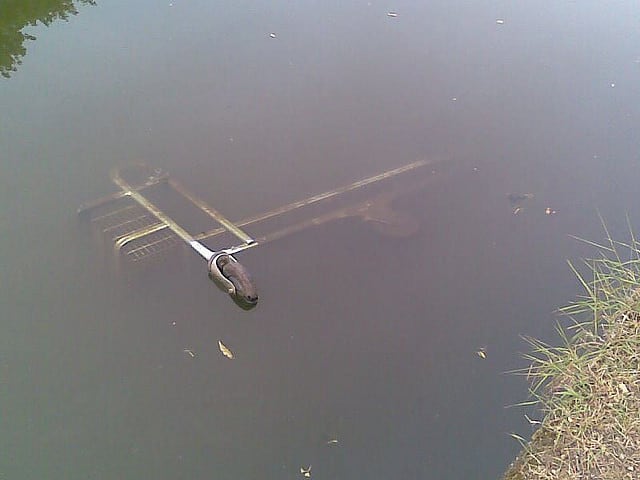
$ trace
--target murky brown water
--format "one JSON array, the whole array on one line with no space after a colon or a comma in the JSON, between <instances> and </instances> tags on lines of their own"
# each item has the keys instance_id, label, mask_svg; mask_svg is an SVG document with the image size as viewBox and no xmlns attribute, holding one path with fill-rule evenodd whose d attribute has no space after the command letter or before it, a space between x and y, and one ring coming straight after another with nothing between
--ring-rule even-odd
<instances>
[{"instance_id":1,"label":"murky brown water","mask_svg":"<svg viewBox=\"0 0 640 480\"><path fill-rule=\"evenodd\" d=\"M77 16L22 30L38 38L27 42L21 66L0 84L0 328L0 478L99 479L300 478L300 467L312 466L312 478L497 478L519 449L508 433L530 434L522 410L503 408L527 398L526 382L503 372L523 366L521 334L553 340L553 310L571 299L579 289L564 261L591 252L567 234L600 240L599 210L617 238L625 237L625 214L636 227L640 144L637 133L640 116L640 9L635 2L539 2L522 5L496 1L470 6L465 2L175 2L104 2L80 6ZM200 258L184 249L145 269L118 268L105 244L74 216L78 204L112 191L110 168L142 159L165 170L235 220L419 159L441 159L437 172L423 187L397 200L398 217L389 217L382 201L376 214L410 235L387 236L384 225L351 218L325 224L239 254L260 287L260 305L250 313L240 310L208 281ZM7 3L0 18L5 40L18 19L43 14ZM516 216L505 194L533 192ZM219 354L218 339L235 352L232 362Z\"/></svg>"}]
</instances>

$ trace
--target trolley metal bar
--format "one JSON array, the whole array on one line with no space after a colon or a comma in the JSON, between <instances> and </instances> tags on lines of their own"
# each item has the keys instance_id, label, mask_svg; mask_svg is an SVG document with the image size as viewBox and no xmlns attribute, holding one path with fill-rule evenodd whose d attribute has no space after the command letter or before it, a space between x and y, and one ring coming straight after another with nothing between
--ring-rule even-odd
<instances>
[{"instance_id":1,"label":"trolley metal bar","mask_svg":"<svg viewBox=\"0 0 640 480\"><path fill-rule=\"evenodd\" d=\"M348 185L331 190L275 209L265 213L254 216L236 223L242 226L252 223L258 222L321 201L359 188L397 175L426 165L431 163L425 160L420 160L404 166L400 167L369 177L354 182Z\"/></svg>"},{"instance_id":2,"label":"trolley metal bar","mask_svg":"<svg viewBox=\"0 0 640 480\"><path fill-rule=\"evenodd\" d=\"M221 213L194 195L174 179L169 179L169 185L197 206L220 224L227 230L233 234L245 243L250 245L255 240L235 224L222 215Z\"/></svg>"},{"instance_id":3,"label":"trolley metal bar","mask_svg":"<svg viewBox=\"0 0 640 480\"><path fill-rule=\"evenodd\" d=\"M254 216L243 219L235 223L236 226L242 227L268 219L339 195L382 180L434 163L434 162L426 160L420 160L410 164L383 172L379 174L362 179L341 187L312 196ZM195 236L196 239L201 240L219 235L225 231L221 228L216 228Z\"/></svg>"},{"instance_id":4,"label":"trolley metal bar","mask_svg":"<svg viewBox=\"0 0 640 480\"><path fill-rule=\"evenodd\" d=\"M173 239L177 242L178 238L172 233L168 233L168 234L151 242L146 243L138 247L127 250L125 254L129 256L137 257L138 253L146 251L154 248L158 245L164 243L162 242L167 242Z\"/></svg>"},{"instance_id":5,"label":"trolley metal bar","mask_svg":"<svg viewBox=\"0 0 640 480\"><path fill-rule=\"evenodd\" d=\"M127 192L121 191L108 195L104 196L93 201L85 203L79 206L77 213L81 215L86 213L93 209L127 196ZM167 181L168 177L168 173L163 175L153 176L148 179L145 183L131 187L131 189L135 191L141 191L151 186Z\"/></svg>"},{"instance_id":6,"label":"trolley metal bar","mask_svg":"<svg viewBox=\"0 0 640 480\"><path fill-rule=\"evenodd\" d=\"M137 191L132 188L120 175L116 168L111 174L112 180L122 189L125 194L137 202L153 215L161 222L165 224L186 243L188 244L207 261L213 256L214 252L210 250L199 242L194 239L191 235L161 210Z\"/></svg>"},{"instance_id":7,"label":"trolley metal bar","mask_svg":"<svg viewBox=\"0 0 640 480\"><path fill-rule=\"evenodd\" d=\"M115 242L115 248L117 252L124 246L132 241L138 239L169 227L166 223L162 222L150 225L129 233L119 238Z\"/></svg>"},{"instance_id":8,"label":"trolley metal bar","mask_svg":"<svg viewBox=\"0 0 640 480\"><path fill-rule=\"evenodd\" d=\"M120 209L98 216L92 217L91 221L95 223L100 222L106 220L123 213L140 207L136 205L129 205ZM125 196L123 192L118 192L123 195L119 198L123 198Z\"/></svg>"},{"instance_id":9,"label":"trolley metal bar","mask_svg":"<svg viewBox=\"0 0 640 480\"><path fill-rule=\"evenodd\" d=\"M389 204L399 195L422 189L427 185L431 178L426 178L414 183L409 186L405 186L402 190L394 192L388 192L383 195L378 195L377 197L352 204L324 214L310 218L269 233L257 238L257 242L261 245L274 241L314 226L322 225L331 221L351 217L360 217L367 220L388 223L384 218L376 218L380 212L380 206Z\"/></svg>"},{"instance_id":10,"label":"trolley metal bar","mask_svg":"<svg viewBox=\"0 0 640 480\"><path fill-rule=\"evenodd\" d=\"M106 233L110 231L115 230L124 226L127 225L137 222L145 218L148 218L148 215L146 213L136 217L125 220L120 223L112 225L103 229L103 233Z\"/></svg>"}]
</instances>

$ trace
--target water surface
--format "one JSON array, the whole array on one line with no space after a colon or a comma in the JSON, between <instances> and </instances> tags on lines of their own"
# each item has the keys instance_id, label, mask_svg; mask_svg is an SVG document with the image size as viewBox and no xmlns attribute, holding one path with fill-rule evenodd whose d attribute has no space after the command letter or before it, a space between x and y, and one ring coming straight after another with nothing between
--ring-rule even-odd
<instances>
[{"instance_id":1,"label":"water surface","mask_svg":"<svg viewBox=\"0 0 640 480\"><path fill-rule=\"evenodd\" d=\"M608 221L613 235L624 239L627 213L632 224L640 224L637 208L640 102L640 9L635 2L484 2L470 7L467 2L137 2L112 1L76 5L78 12L66 21L30 11L49 25L24 26L24 10L9 9L5 31L28 33L20 63L0 85L0 326L0 473L7 478L94 479L299 478L301 466L312 465L312 478L497 478L519 449L508 432L531 433L522 410L503 407L527 399L526 381L503 372L523 366L521 334L554 341L553 312L579 291L564 260L591 253L567 234L601 240L598 212ZM343 220L292 236L239 255L259 283L261 300L256 310L244 313L212 286L198 257L181 249L161 263L133 271L117 268L109 249L74 215L78 204L114 190L107 175L113 166L143 160L165 169L231 218L242 218L421 158L442 160L448 167L422 190L404 198L400 204L421 226L410 238L386 237L362 222ZM515 216L505 195L512 191L535 194ZM217 351L219 338L235 352L231 362ZM50 2L50 13L70 3ZM485 361L475 353L485 347Z\"/></svg>"}]
</instances>

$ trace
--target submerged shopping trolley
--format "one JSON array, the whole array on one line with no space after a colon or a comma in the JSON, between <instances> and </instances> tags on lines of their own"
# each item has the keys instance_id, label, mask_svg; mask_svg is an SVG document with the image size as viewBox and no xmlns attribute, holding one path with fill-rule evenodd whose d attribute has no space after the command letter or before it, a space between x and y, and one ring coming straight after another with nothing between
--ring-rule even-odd
<instances>
[{"instance_id":1,"label":"submerged shopping trolley","mask_svg":"<svg viewBox=\"0 0 640 480\"><path fill-rule=\"evenodd\" d=\"M111 172L111 179L119 189L117 192L82 205L78 209L78 215L87 219L112 241L115 251L130 262L146 261L182 243L187 244L206 261L209 278L241 307L247 309L254 308L258 300L257 291L249 273L234 257L237 253L329 221L351 217L357 217L390 234L405 236L417 231L418 225L411 215L393 210L392 203L397 197L423 187L434 172L434 162L421 160L368 177L344 186L238 221L231 221L163 171L141 163L123 169L117 168ZM283 216L324 204L330 204L337 199L352 195L399 176L407 176L412 181L399 188L388 188L366 198L352 201L349 205L331 209L327 212L300 219L255 238L245 232L244 228L275 220ZM152 198L158 188L168 189L214 222L214 227L194 235L167 214ZM230 245L212 250L203 243L224 234L231 234L235 239Z\"/></svg>"}]
</instances>

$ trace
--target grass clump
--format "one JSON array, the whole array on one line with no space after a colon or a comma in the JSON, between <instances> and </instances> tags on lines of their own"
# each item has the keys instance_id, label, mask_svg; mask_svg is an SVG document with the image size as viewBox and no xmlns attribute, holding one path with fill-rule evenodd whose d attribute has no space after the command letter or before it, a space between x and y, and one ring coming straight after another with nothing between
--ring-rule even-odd
<instances>
[{"instance_id":1,"label":"grass clump","mask_svg":"<svg viewBox=\"0 0 640 480\"><path fill-rule=\"evenodd\" d=\"M607 242L603 245L587 242L598 249L598 257L584 262L588 275L579 273L585 269L570 265L587 293L560 311L572 320L569 327L557 327L561 340L561 346L551 346L539 340L526 338L532 352L524 356L532 363L525 373L531 382L532 401L523 404L538 404L543 414L543 420L529 442L516 435L523 445L523 450L504 476L504 480L560 480L587 479L610 480L640 479L640 245L632 233L630 243L615 242L607 231Z\"/></svg>"}]
</instances>

